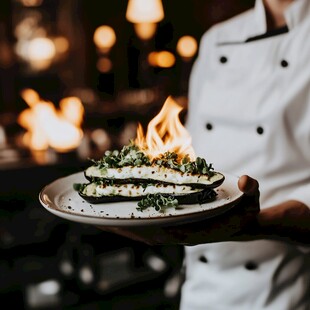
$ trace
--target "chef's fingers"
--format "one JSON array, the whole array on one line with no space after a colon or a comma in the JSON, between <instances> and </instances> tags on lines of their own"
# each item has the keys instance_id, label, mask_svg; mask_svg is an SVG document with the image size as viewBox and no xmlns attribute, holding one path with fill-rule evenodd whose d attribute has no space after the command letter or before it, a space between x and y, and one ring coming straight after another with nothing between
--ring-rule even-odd
<instances>
[{"instance_id":1,"label":"chef's fingers","mask_svg":"<svg viewBox=\"0 0 310 310\"><path fill-rule=\"evenodd\" d=\"M246 175L242 175L239 179L238 182L238 186L240 190L248 196L254 196L258 195L259 191L259 184L257 180L250 177L251 176Z\"/></svg>"},{"instance_id":2,"label":"chef's fingers","mask_svg":"<svg viewBox=\"0 0 310 310\"><path fill-rule=\"evenodd\" d=\"M239 178L238 183L239 188L244 194L244 195L242 199L241 204L245 206L247 211L250 212L258 213L260 210L260 204L259 200L260 196L259 188L259 184L257 180L247 175L243 175Z\"/></svg>"}]
</instances>

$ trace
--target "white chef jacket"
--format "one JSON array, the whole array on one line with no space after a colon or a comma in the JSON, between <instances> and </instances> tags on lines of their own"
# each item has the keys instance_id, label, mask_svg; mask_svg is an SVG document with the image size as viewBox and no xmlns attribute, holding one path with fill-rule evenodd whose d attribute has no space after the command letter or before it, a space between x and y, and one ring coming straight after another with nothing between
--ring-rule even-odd
<instances>
[{"instance_id":1,"label":"white chef jacket","mask_svg":"<svg viewBox=\"0 0 310 310\"><path fill-rule=\"evenodd\" d=\"M254 8L220 24L214 26L202 37L199 54L190 78L189 108L187 127L192 135L194 148L197 156L203 157L214 166L215 170L239 176L246 173L259 181L261 196L261 208L265 208L290 199L298 200L310 206L310 0L296 0L286 9L285 16L289 32L255 41L244 43L246 39L266 33L266 19L262 0L257 0ZM301 310L310 309L310 260L309 251L293 245L269 240L260 240L248 242L227 242L201 245L185 248L185 261L186 279L182 288L181 310L205 309L210 310L250 310L254 309L291 310Z\"/></svg>"}]
</instances>

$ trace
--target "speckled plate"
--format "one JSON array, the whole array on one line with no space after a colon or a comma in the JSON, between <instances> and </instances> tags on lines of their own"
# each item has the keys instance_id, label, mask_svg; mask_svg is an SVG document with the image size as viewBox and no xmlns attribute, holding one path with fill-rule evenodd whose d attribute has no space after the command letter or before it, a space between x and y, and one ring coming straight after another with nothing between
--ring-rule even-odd
<instances>
[{"instance_id":1,"label":"speckled plate","mask_svg":"<svg viewBox=\"0 0 310 310\"><path fill-rule=\"evenodd\" d=\"M91 204L82 199L79 195L73 188L73 183L85 183L86 181L83 172L79 172L56 180L43 188L39 195L39 200L45 209L57 216L71 221L100 226L131 226L162 225L193 221L218 215L234 207L241 198L242 194L237 185L238 177L223 173L225 176L225 181L216 189L217 195L215 200L206 204L180 205L177 209L169 208L164 212L159 212L150 207L143 211L137 211L137 202L119 202L96 204Z\"/></svg>"}]
</instances>

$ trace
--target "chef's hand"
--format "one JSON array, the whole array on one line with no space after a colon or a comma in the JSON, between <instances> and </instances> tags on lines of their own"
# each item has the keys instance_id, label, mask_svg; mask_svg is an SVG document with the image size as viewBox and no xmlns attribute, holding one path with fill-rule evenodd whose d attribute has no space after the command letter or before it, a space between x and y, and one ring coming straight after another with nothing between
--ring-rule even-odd
<instances>
[{"instance_id":1,"label":"chef's hand","mask_svg":"<svg viewBox=\"0 0 310 310\"><path fill-rule=\"evenodd\" d=\"M128 227L124 228L120 227L98 227L105 231L115 233L122 236L151 245L166 245L170 244L189 245L194 245L213 242L253 240L253 227L256 226L256 217L259 211L259 195L258 182L254 179L245 175L238 180L239 189L244 193L240 202L230 210L221 215L188 223L170 226L155 226L157 225Z\"/></svg>"},{"instance_id":2,"label":"chef's hand","mask_svg":"<svg viewBox=\"0 0 310 310\"><path fill-rule=\"evenodd\" d=\"M310 208L301 202L296 200L289 200L262 210L257 217L257 235L260 235L264 239L268 239L277 240L304 246L310 246Z\"/></svg>"}]
</instances>

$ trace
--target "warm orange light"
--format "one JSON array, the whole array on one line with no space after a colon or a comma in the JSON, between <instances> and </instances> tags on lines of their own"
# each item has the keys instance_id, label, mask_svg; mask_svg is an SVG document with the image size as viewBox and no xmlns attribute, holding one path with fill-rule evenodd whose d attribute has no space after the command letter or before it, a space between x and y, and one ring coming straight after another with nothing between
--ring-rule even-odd
<instances>
[{"instance_id":1,"label":"warm orange light","mask_svg":"<svg viewBox=\"0 0 310 310\"><path fill-rule=\"evenodd\" d=\"M28 55L27 56L30 64L34 69L39 70L43 70L48 68L51 64L56 53L56 49L54 44L52 40L47 38L41 37L43 38L36 38L30 41L28 47L27 51Z\"/></svg>"},{"instance_id":2,"label":"warm orange light","mask_svg":"<svg viewBox=\"0 0 310 310\"><path fill-rule=\"evenodd\" d=\"M116 40L116 36L114 31L111 27L106 25L102 25L95 30L93 38L95 44L99 50L107 51L115 44Z\"/></svg>"},{"instance_id":3,"label":"warm orange light","mask_svg":"<svg viewBox=\"0 0 310 310\"><path fill-rule=\"evenodd\" d=\"M74 149L78 147L80 143L82 136L82 131L70 123L65 121L64 119L55 117L51 117L51 115L46 114L40 116L46 123L44 130L48 138L49 145L56 150L60 152L66 152Z\"/></svg>"},{"instance_id":4,"label":"warm orange light","mask_svg":"<svg viewBox=\"0 0 310 310\"><path fill-rule=\"evenodd\" d=\"M158 63L157 65L157 56L158 52L154 51L148 54L148 61L151 66L156 67L157 67Z\"/></svg>"},{"instance_id":5,"label":"warm orange light","mask_svg":"<svg viewBox=\"0 0 310 310\"><path fill-rule=\"evenodd\" d=\"M111 71L113 67L113 63L112 62L109 58L105 57L100 57L97 62L96 64L96 68L97 68L99 72L106 73L110 72Z\"/></svg>"},{"instance_id":6,"label":"warm orange light","mask_svg":"<svg viewBox=\"0 0 310 310\"><path fill-rule=\"evenodd\" d=\"M21 91L21 96L26 103L31 107L32 107L40 101L40 98L37 92L32 89L25 89Z\"/></svg>"},{"instance_id":7,"label":"warm orange light","mask_svg":"<svg viewBox=\"0 0 310 310\"><path fill-rule=\"evenodd\" d=\"M190 58L194 56L197 51L198 45L196 39L191 36L182 36L178 41L176 49L180 56L186 58Z\"/></svg>"},{"instance_id":8,"label":"warm orange light","mask_svg":"<svg viewBox=\"0 0 310 310\"><path fill-rule=\"evenodd\" d=\"M23 111L19 115L18 119L18 123L27 130L23 137L23 143L28 146L32 149L35 150L45 150L48 148L49 144L45 134L42 133L42 128L40 123L41 123L40 119L36 117L37 111L31 109L27 109Z\"/></svg>"},{"instance_id":9,"label":"warm orange light","mask_svg":"<svg viewBox=\"0 0 310 310\"><path fill-rule=\"evenodd\" d=\"M29 7L36 7L41 5L43 1L44 0L20 0L20 1L24 6Z\"/></svg>"},{"instance_id":10,"label":"warm orange light","mask_svg":"<svg viewBox=\"0 0 310 310\"><path fill-rule=\"evenodd\" d=\"M62 100L60 104L62 110L57 110L53 104L53 103L41 100L38 94L33 89L26 89L20 94L29 106L29 108L21 112L18 118L18 123L26 129L27 131L23 139L24 143L32 149L35 150L46 150L49 146L61 152L65 152L77 148L82 140L83 133L80 127L84 113L84 109L79 99L72 97Z\"/></svg>"},{"instance_id":11,"label":"warm orange light","mask_svg":"<svg viewBox=\"0 0 310 310\"><path fill-rule=\"evenodd\" d=\"M78 97L67 97L62 99L59 103L59 104L61 111L62 116L69 122L74 125L78 127L80 127L82 123L84 114L84 109L83 105L81 101Z\"/></svg>"},{"instance_id":12,"label":"warm orange light","mask_svg":"<svg viewBox=\"0 0 310 310\"><path fill-rule=\"evenodd\" d=\"M128 3L126 14L126 19L131 22L134 23L156 23L160 21L164 18L164 13L163 6L161 0L129 0Z\"/></svg>"},{"instance_id":13,"label":"warm orange light","mask_svg":"<svg viewBox=\"0 0 310 310\"><path fill-rule=\"evenodd\" d=\"M68 38L62 37L55 37L53 41L55 46L56 52L62 54L67 52L69 48L69 43L67 39Z\"/></svg>"},{"instance_id":14,"label":"warm orange light","mask_svg":"<svg viewBox=\"0 0 310 310\"><path fill-rule=\"evenodd\" d=\"M158 53L157 57L158 67L167 68L168 68L172 67L175 63L175 56L170 52L166 51L162 51Z\"/></svg>"},{"instance_id":15,"label":"warm orange light","mask_svg":"<svg viewBox=\"0 0 310 310\"><path fill-rule=\"evenodd\" d=\"M180 155L180 157L187 155L193 160L195 159L195 154L191 142L191 136L181 122L179 118L179 115L183 108L176 103L171 97L168 97L160 112L149 122L146 134L144 134L142 126L139 124L137 131L137 135L135 142L138 146L152 158L155 158L159 155L165 152L175 152Z\"/></svg>"},{"instance_id":16,"label":"warm orange light","mask_svg":"<svg viewBox=\"0 0 310 310\"><path fill-rule=\"evenodd\" d=\"M151 52L148 56L148 61L150 64L151 65L155 67L168 68L172 67L175 63L175 57L171 52L167 51L161 51L159 52Z\"/></svg>"},{"instance_id":17,"label":"warm orange light","mask_svg":"<svg viewBox=\"0 0 310 310\"><path fill-rule=\"evenodd\" d=\"M148 40L152 38L156 32L157 26L157 24L155 23L146 22L142 23L135 23L134 25L134 29L138 37L142 40Z\"/></svg>"}]
</instances>

